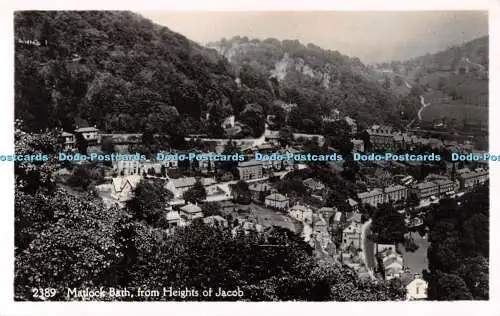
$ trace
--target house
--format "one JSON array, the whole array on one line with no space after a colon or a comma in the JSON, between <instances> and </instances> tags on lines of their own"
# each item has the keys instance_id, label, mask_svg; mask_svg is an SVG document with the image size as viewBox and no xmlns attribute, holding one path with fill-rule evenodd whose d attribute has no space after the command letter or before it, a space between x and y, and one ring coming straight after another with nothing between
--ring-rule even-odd
<instances>
[{"instance_id":1,"label":"house","mask_svg":"<svg viewBox=\"0 0 500 316\"><path fill-rule=\"evenodd\" d=\"M343 230L342 237L342 248L345 249L351 246L357 249L361 248L361 223L351 222L349 226Z\"/></svg>"},{"instance_id":2,"label":"house","mask_svg":"<svg viewBox=\"0 0 500 316\"><path fill-rule=\"evenodd\" d=\"M218 227L222 227L227 228L228 226L228 221L224 218L219 215L213 215L215 216L210 216L203 218L203 222L208 225Z\"/></svg>"},{"instance_id":3,"label":"house","mask_svg":"<svg viewBox=\"0 0 500 316\"><path fill-rule=\"evenodd\" d=\"M82 127L75 130L75 133L80 133L87 142L88 145L97 145L99 142L99 131L95 126L93 127Z\"/></svg>"},{"instance_id":4,"label":"house","mask_svg":"<svg viewBox=\"0 0 500 316\"><path fill-rule=\"evenodd\" d=\"M288 209L290 201L288 197L278 193L273 193L265 197L265 206L276 209L283 210Z\"/></svg>"},{"instance_id":5,"label":"house","mask_svg":"<svg viewBox=\"0 0 500 316\"><path fill-rule=\"evenodd\" d=\"M382 263L385 273L385 278L386 280L390 280L395 278L399 278L403 272L403 260L402 256L396 253L390 253L392 254L386 256L382 259Z\"/></svg>"},{"instance_id":6,"label":"house","mask_svg":"<svg viewBox=\"0 0 500 316\"><path fill-rule=\"evenodd\" d=\"M323 146L325 142L325 138L323 135L315 134L294 133L293 133L292 135L294 140L300 141L304 140L308 141L312 141L316 143L317 145L321 147Z\"/></svg>"},{"instance_id":7,"label":"house","mask_svg":"<svg viewBox=\"0 0 500 316\"><path fill-rule=\"evenodd\" d=\"M403 271L404 266L403 265L403 259L401 255L396 251L396 246L393 244L376 244L376 251L377 255L379 258L381 263L381 267L384 271L386 280L388 280L400 277Z\"/></svg>"},{"instance_id":8,"label":"house","mask_svg":"<svg viewBox=\"0 0 500 316\"><path fill-rule=\"evenodd\" d=\"M190 221L194 219L203 217L203 214L201 209L198 205L189 203L183 207L180 208L180 216L185 218L185 220Z\"/></svg>"},{"instance_id":9,"label":"house","mask_svg":"<svg viewBox=\"0 0 500 316\"><path fill-rule=\"evenodd\" d=\"M326 115L324 115L320 118L322 118L322 121L327 122L332 122L339 121L340 119L340 111L337 109L333 109Z\"/></svg>"},{"instance_id":10,"label":"house","mask_svg":"<svg viewBox=\"0 0 500 316\"><path fill-rule=\"evenodd\" d=\"M343 213L339 211L335 213L334 218L334 224L337 224L338 225L341 221L343 217Z\"/></svg>"},{"instance_id":11,"label":"house","mask_svg":"<svg viewBox=\"0 0 500 316\"><path fill-rule=\"evenodd\" d=\"M417 275L414 280L409 283L406 287L407 293L406 298L407 296L407 300L424 300L428 297L427 296L428 283Z\"/></svg>"},{"instance_id":12,"label":"house","mask_svg":"<svg viewBox=\"0 0 500 316\"><path fill-rule=\"evenodd\" d=\"M181 221L180 215L178 211L170 210L165 216L169 228L174 227L176 227L180 225L180 219Z\"/></svg>"},{"instance_id":13,"label":"house","mask_svg":"<svg viewBox=\"0 0 500 316\"><path fill-rule=\"evenodd\" d=\"M358 134L357 133L357 125L355 120L347 116L344 119L349 129L349 134L352 135Z\"/></svg>"},{"instance_id":14,"label":"house","mask_svg":"<svg viewBox=\"0 0 500 316\"><path fill-rule=\"evenodd\" d=\"M63 145L64 151L70 151L76 148L76 139L74 134L66 132L62 132L61 136L64 142L64 147Z\"/></svg>"},{"instance_id":15,"label":"house","mask_svg":"<svg viewBox=\"0 0 500 316\"><path fill-rule=\"evenodd\" d=\"M367 131L372 149L393 149L393 136L392 127L383 125L374 125L369 129Z\"/></svg>"},{"instance_id":16,"label":"house","mask_svg":"<svg viewBox=\"0 0 500 316\"><path fill-rule=\"evenodd\" d=\"M337 208L335 207L322 207L316 212L319 214L328 222L330 218L336 214L337 212Z\"/></svg>"},{"instance_id":17,"label":"house","mask_svg":"<svg viewBox=\"0 0 500 316\"><path fill-rule=\"evenodd\" d=\"M136 160L116 160L118 161L113 161L113 168L117 173L117 174L121 176L138 175L142 175L141 169L141 165L140 161Z\"/></svg>"},{"instance_id":18,"label":"house","mask_svg":"<svg viewBox=\"0 0 500 316\"><path fill-rule=\"evenodd\" d=\"M475 171L471 171L467 169L461 169L457 171L457 178L460 184L460 190L466 191L470 191L476 186L485 183L488 179L489 175L487 170L483 169L476 169Z\"/></svg>"},{"instance_id":19,"label":"house","mask_svg":"<svg viewBox=\"0 0 500 316\"><path fill-rule=\"evenodd\" d=\"M353 211L358 211L359 207L359 203L353 199L352 198L348 198L347 201L348 205L349 204Z\"/></svg>"},{"instance_id":20,"label":"house","mask_svg":"<svg viewBox=\"0 0 500 316\"><path fill-rule=\"evenodd\" d=\"M251 193L252 197L252 200L258 203L264 203L265 201L265 197L268 196L268 195L271 190L273 188L266 183L253 183L249 185L249 189Z\"/></svg>"},{"instance_id":21,"label":"house","mask_svg":"<svg viewBox=\"0 0 500 316\"><path fill-rule=\"evenodd\" d=\"M313 227L313 231L317 234L322 234L324 233L328 234L328 225L325 219L320 215L316 215L315 217L314 215Z\"/></svg>"},{"instance_id":22,"label":"house","mask_svg":"<svg viewBox=\"0 0 500 316\"><path fill-rule=\"evenodd\" d=\"M291 217L299 221L312 224L312 215L313 217L312 209L303 205L297 204L290 208L288 212Z\"/></svg>"},{"instance_id":23,"label":"house","mask_svg":"<svg viewBox=\"0 0 500 316\"><path fill-rule=\"evenodd\" d=\"M112 189L111 196L115 199L119 201L124 202L132 198L133 196L133 191L141 180L141 176L135 175L124 177L117 177L112 179Z\"/></svg>"},{"instance_id":24,"label":"house","mask_svg":"<svg viewBox=\"0 0 500 316\"><path fill-rule=\"evenodd\" d=\"M325 189L325 185L320 181L316 180L312 178L308 178L303 181L303 183L307 188L309 191L313 192L320 191Z\"/></svg>"},{"instance_id":25,"label":"house","mask_svg":"<svg viewBox=\"0 0 500 316\"><path fill-rule=\"evenodd\" d=\"M223 129L232 128L235 126L235 116L233 115L229 115L231 116L226 117L223 121L221 125L221 126Z\"/></svg>"},{"instance_id":26,"label":"house","mask_svg":"<svg viewBox=\"0 0 500 316\"><path fill-rule=\"evenodd\" d=\"M237 168L239 172L240 179L243 180L248 180L261 179L263 176L263 165L261 161L258 161L254 159L251 160L242 162L239 163Z\"/></svg>"},{"instance_id":27,"label":"house","mask_svg":"<svg viewBox=\"0 0 500 316\"><path fill-rule=\"evenodd\" d=\"M174 194L174 198L181 198L185 192L194 186L198 178L192 177L183 177L176 179L170 179L165 186L166 189L170 191ZM218 193L217 182L214 178L199 178L199 180L206 190L207 196L210 195Z\"/></svg>"},{"instance_id":28,"label":"house","mask_svg":"<svg viewBox=\"0 0 500 316\"><path fill-rule=\"evenodd\" d=\"M347 215L349 215L347 218L347 222L352 222L356 223L361 224L362 220L362 214L357 211L353 212L351 212Z\"/></svg>"},{"instance_id":29,"label":"house","mask_svg":"<svg viewBox=\"0 0 500 316\"><path fill-rule=\"evenodd\" d=\"M386 196L383 190L379 188L376 188L372 190L367 192L358 193L357 197L361 202L363 204L367 204L375 207L379 204L385 203L386 201Z\"/></svg>"},{"instance_id":30,"label":"house","mask_svg":"<svg viewBox=\"0 0 500 316\"><path fill-rule=\"evenodd\" d=\"M414 192L418 198L419 199L425 199L430 197L439 195L439 185L433 182L428 181L424 181L424 182L419 183L411 187L410 191Z\"/></svg>"},{"instance_id":31,"label":"house","mask_svg":"<svg viewBox=\"0 0 500 316\"><path fill-rule=\"evenodd\" d=\"M364 141L360 139L351 139L351 142L353 145L352 153L355 153L364 152Z\"/></svg>"}]
</instances>

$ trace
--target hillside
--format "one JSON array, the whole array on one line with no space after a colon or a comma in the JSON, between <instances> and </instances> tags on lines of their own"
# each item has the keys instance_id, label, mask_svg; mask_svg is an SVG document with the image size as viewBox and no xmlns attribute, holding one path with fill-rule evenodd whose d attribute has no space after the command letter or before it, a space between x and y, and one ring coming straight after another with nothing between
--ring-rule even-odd
<instances>
[{"instance_id":1,"label":"hillside","mask_svg":"<svg viewBox=\"0 0 500 316\"><path fill-rule=\"evenodd\" d=\"M385 77L391 79L391 90L400 95L408 95L411 90L408 85L419 91L416 96L422 94L431 105L422 112L422 122L430 124L442 123L454 128L461 129L471 127L485 128L488 123L488 103L489 91L488 87L489 45L489 37L485 36L468 42L433 54L429 54L405 61L394 61L390 63L377 64L376 69L380 79Z\"/></svg>"},{"instance_id":2,"label":"hillside","mask_svg":"<svg viewBox=\"0 0 500 316\"><path fill-rule=\"evenodd\" d=\"M397 124L400 118L397 98L374 80L374 74L371 68L363 65L358 58L351 58L336 51L325 50L313 44L304 45L297 41L287 40L280 41L272 38L261 40L236 37L228 40L224 39L218 42L209 43L208 47L215 49L226 57L237 68L239 76L243 82L249 82L248 73L253 70L260 74L258 80L262 82L263 87L272 87L276 97L286 102L297 103L303 117L316 121L321 114L328 112L331 108L336 108L364 123L383 122L391 122Z\"/></svg>"},{"instance_id":3,"label":"hillside","mask_svg":"<svg viewBox=\"0 0 500 316\"><path fill-rule=\"evenodd\" d=\"M16 117L24 119L28 127L33 130L62 126L69 131L77 125L95 125L99 128L109 131L141 132L148 128L152 132L172 134L209 129L211 123L218 126L220 122L200 122L200 117L210 106L217 105L231 112L232 108L241 109L248 103L254 102L264 93L250 82L246 84L246 89L237 88L233 67L213 50L207 49L164 27L155 24L137 14L120 11L23 11L15 13L15 107ZM268 92L266 101L272 101Z\"/></svg>"}]
</instances>

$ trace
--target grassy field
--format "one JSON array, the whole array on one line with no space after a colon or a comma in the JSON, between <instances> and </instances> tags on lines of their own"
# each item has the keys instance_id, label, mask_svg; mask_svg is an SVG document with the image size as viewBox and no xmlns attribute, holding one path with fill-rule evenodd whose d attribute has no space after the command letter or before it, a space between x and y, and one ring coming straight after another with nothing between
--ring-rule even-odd
<instances>
[{"instance_id":1,"label":"grassy field","mask_svg":"<svg viewBox=\"0 0 500 316\"><path fill-rule=\"evenodd\" d=\"M429 241L427 239L423 239L418 233L412 233L412 236L419 247L415 252L406 252L402 246L398 244L398 248L402 255L404 264L406 266L410 269L410 273L413 274L417 273L421 274L423 269L428 269L427 250L430 245Z\"/></svg>"},{"instance_id":2,"label":"grassy field","mask_svg":"<svg viewBox=\"0 0 500 316\"><path fill-rule=\"evenodd\" d=\"M248 205L243 205L235 204L229 201L225 201L220 203L223 209L222 211L226 214L232 213L233 216L242 217L250 217L256 219L258 223L266 227L275 226L283 227L295 232L300 232L300 227L299 223L290 217L285 215L278 211L267 208L263 206L252 203ZM244 212L238 213L239 212L233 213L233 210L239 210L237 209L244 210Z\"/></svg>"},{"instance_id":3,"label":"grassy field","mask_svg":"<svg viewBox=\"0 0 500 316\"><path fill-rule=\"evenodd\" d=\"M444 117L449 120L454 119L461 122L465 119L470 122L477 121L486 124L488 123L488 108L467 104L461 103L458 101L452 101L449 103L433 103L429 106L424 109L422 113L422 121L432 121L440 119Z\"/></svg>"}]
</instances>

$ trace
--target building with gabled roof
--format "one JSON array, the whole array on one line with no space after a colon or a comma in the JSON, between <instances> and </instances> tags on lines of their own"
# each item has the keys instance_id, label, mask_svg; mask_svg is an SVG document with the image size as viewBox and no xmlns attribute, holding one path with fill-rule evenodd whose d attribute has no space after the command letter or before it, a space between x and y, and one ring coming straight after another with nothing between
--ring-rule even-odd
<instances>
[{"instance_id":1,"label":"building with gabled roof","mask_svg":"<svg viewBox=\"0 0 500 316\"><path fill-rule=\"evenodd\" d=\"M288 197L279 193L271 193L271 194L265 197L265 206L277 209L284 210L289 208L290 200Z\"/></svg>"},{"instance_id":2,"label":"building with gabled roof","mask_svg":"<svg viewBox=\"0 0 500 316\"><path fill-rule=\"evenodd\" d=\"M124 177L117 177L112 179L112 191L111 196L115 199L122 202L129 200L133 197L133 191L140 182L142 177L138 175L131 175Z\"/></svg>"}]
</instances>

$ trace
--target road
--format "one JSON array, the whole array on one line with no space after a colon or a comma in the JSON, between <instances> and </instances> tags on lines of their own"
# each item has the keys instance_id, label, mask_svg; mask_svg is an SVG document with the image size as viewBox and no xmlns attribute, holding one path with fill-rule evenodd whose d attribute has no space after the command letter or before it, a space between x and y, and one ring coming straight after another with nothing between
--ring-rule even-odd
<instances>
[{"instance_id":1,"label":"road","mask_svg":"<svg viewBox=\"0 0 500 316\"><path fill-rule=\"evenodd\" d=\"M419 120L420 120L421 122L422 118L421 114L424 109L425 108L432 104L430 103L425 103L425 100L423 96L421 94L420 96L420 102L422 106L419 110L417 114Z\"/></svg>"},{"instance_id":2,"label":"road","mask_svg":"<svg viewBox=\"0 0 500 316\"><path fill-rule=\"evenodd\" d=\"M363 224L361 231L361 235L362 241L361 245L363 253L363 261L369 272L371 279L375 279L374 273L374 269L376 266L374 250L374 244L368 237L372 221L371 219Z\"/></svg>"}]
</instances>

